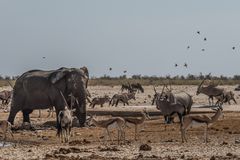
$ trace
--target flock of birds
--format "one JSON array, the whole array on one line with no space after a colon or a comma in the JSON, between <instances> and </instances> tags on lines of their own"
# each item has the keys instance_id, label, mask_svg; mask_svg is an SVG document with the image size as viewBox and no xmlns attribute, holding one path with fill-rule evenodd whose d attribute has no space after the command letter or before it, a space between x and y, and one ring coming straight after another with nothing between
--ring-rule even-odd
<instances>
[{"instance_id":1,"label":"flock of birds","mask_svg":"<svg viewBox=\"0 0 240 160\"><path fill-rule=\"evenodd\" d=\"M185 62L183 65L183 67L188 68L188 64ZM196 33L199 35L201 35L201 31L200 33L199 29ZM176 63L174 65L175 67L179 67L180 65ZM207 37L205 37L204 36L203 41L207 41ZM189 44L187 47L187 49L188 51L191 47ZM234 46L232 46L232 50L235 50L237 48ZM204 48L202 48L201 51L203 52L207 49ZM127 72L127 70L124 70L123 73L126 74ZM42 59L46 59L45 55L44 57L43 55ZM110 66L109 71L112 71L112 67L111 68Z\"/></svg>"},{"instance_id":2,"label":"flock of birds","mask_svg":"<svg viewBox=\"0 0 240 160\"><path fill-rule=\"evenodd\" d=\"M195 32L199 35L201 35L201 32L199 31ZM204 36L203 41L207 41L207 37L205 37ZM187 47L187 49L188 51L191 47L189 44ZM237 48L234 46L232 46L232 50L235 50ZM187 63L186 64L185 62L184 67L188 68L186 67L188 66ZM202 48L201 51L204 52L205 50L205 48ZM175 65L173 66L178 67L179 65L175 63Z\"/></svg>"}]
</instances>

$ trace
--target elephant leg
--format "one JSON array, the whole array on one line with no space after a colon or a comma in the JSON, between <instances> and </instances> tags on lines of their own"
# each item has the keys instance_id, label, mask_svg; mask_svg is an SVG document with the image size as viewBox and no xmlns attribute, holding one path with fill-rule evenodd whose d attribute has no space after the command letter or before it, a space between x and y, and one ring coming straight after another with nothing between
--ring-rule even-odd
<instances>
[{"instance_id":1,"label":"elephant leg","mask_svg":"<svg viewBox=\"0 0 240 160\"><path fill-rule=\"evenodd\" d=\"M168 116L165 115L164 118L166 124L168 124Z\"/></svg>"},{"instance_id":2,"label":"elephant leg","mask_svg":"<svg viewBox=\"0 0 240 160\"><path fill-rule=\"evenodd\" d=\"M84 127L85 126L86 118L86 113L80 113L78 118L79 120L80 127Z\"/></svg>"},{"instance_id":3,"label":"elephant leg","mask_svg":"<svg viewBox=\"0 0 240 160\"><path fill-rule=\"evenodd\" d=\"M39 108L39 114L38 118L41 118L41 110Z\"/></svg>"},{"instance_id":4,"label":"elephant leg","mask_svg":"<svg viewBox=\"0 0 240 160\"><path fill-rule=\"evenodd\" d=\"M23 115L23 122L26 122L30 123L30 119L29 114L32 113L33 110L30 109L26 109L22 111Z\"/></svg>"},{"instance_id":5,"label":"elephant leg","mask_svg":"<svg viewBox=\"0 0 240 160\"><path fill-rule=\"evenodd\" d=\"M11 106L10 113L8 118L8 122L9 122L13 125L14 124L14 120L16 115L20 110L15 110L17 109L14 110Z\"/></svg>"},{"instance_id":6,"label":"elephant leg","mask_svg":"<svg viewBox=\"0 0 240 160\"><path fill-rule=\"evenodd\" d=\"M55 108L56 112L56 127L58 130L60 126L58 117L60 110L59 110Z\"/></svg>"},{"instance_id":7,"label":"elephant leg","mask_svg":"<svg viewBox=\"0 0 240 160\"><path fill-rule=\"evenodd\" d=\"M86 112L81 112L79 107L76 108L76 112L77 114L76 115L79 121L80 127L84 127L85 126L86 118Z\"/></svg>"},{"instance_id":8,"label":"elephant leg","mask_svg":"<svg viewBox=\"0 0 240 160\"><path fill-rule=\"evenodd\" d=\"M119 102L119 99L118 99L115 104L115 106L116 108Z\"/></svg>"}]
</instances>

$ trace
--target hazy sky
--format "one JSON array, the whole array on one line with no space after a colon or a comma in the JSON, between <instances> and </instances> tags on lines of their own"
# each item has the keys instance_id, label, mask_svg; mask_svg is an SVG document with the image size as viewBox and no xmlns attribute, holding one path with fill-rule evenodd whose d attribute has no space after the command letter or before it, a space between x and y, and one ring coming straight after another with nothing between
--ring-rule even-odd
<instances>
[{"instance_id":1,"label":"hazy sky","mask_svg":"<svg viewBox=\"0 0 240 160\"><path fill-rule=\"evenodd\" d=\"M137 74L148 75L176 75L199 74L201 71L204 75L212 71L212 75L229 75L240 74L240 22L239 18L240 14L240 1L238 0L164 0L65 0L10 0L0 0L0 53L1 57L0 70L0 75L18 75L28 70L35 69L56 69L63 66L68 67L80 67L84 65L89 68L91 76L100 76L105 74L114 76L123 74L123 70L127 70L129 75ZM188 64L188 68L182 67L185 62ZM111 72L107 69L110 67L114 68ZM176 69L174 63L180 64ZM195 32L201 31L200 36ZM207 37L207 41L203 41L204 37ZM234 45L236 50L231 50ZM187 51L187 45L191 47ZM200 50L204 48L204 53Z\"/></svg>"}]
</instances>

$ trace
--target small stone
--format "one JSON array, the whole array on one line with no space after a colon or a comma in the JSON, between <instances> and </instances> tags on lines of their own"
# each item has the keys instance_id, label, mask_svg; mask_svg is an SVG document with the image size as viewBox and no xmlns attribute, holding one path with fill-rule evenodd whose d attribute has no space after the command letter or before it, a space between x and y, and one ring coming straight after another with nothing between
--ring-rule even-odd
<instances>
[{"instance_id":1,"label":"small stone","mask_svg":"<svg viewBox=\"0 0 240 160\"><path fill-rule=\"evenodd\" d=\"M235 140L235 144L240 144L240 140Z\"/></svg>"},{"instance_id":2,"label":"small stone","mask_svg":"<svg viewBox=\"0 0 240 160\"><path fill-rule=\"evenodd\" d=\"M215 160L216 159L215 156L213 156L209 159L211 160Z\"/></svg>"},{"instance_id":3,"label":"small stone","mask_svg":"<svg viewBox=\"0 0 240 160\"><path fill-rule=\"evenodd\" d=\"M42 136L43 141L44 140L48 140L49 138L45 136Z\"/></svg>"},{"instance_id":4,"label":"small stone","mask_svg":"<svg viewBox=\"0 0 240 160\"><path fill-rule=\"evenodd\" d=\"M184 153L183 156L182 154L180 158L182 159L186 158L185 157Z\"/></svg>"},{"instance_id":5,"label":"small stone","mask_svg":"<svg viewBox=\"0 0 240 160\"><path fill-rule=\"evenodd\" d=\"M225 155L230 157L234 155L231 153L228 153Z\"/></svg>"},{"instance_id":6,"label":"small stone","mask_svg":"<svg viewBox=\"0 0 240 160\"><path fill-rule=\"evenodd\" d=\"M143 157L144 156L140 153L137 158L138 159L142 159Z\"/></svg>"},{"instance_id":7,"label":"small stone","mask_svg":"<svg viewBox=\"0 0 240 160\"><path fill-rule=\"evenodd\" d=\"M141 151L151 151L152 147L147 144L142 144L139 149Z\"/></svg>"},{"instance_id":8,"label":"small stone","mask_svg":"<svg viewBox=\"0 0 240 160\"><path fill-rule=\"evenodd\" d=\"M228 143L224 141L223 141L222 145L227 145Z\"/></svg>"},{"instance_id":9,"label":"small stone","mask_svg":"<svg viewBox=\"0 0 240 160\"><path fill-rule=\"evenodd\" d=\"M50 154L46 154L45 157L47 159L53 158L54 156Z\"/></svg>"}]
</instances>

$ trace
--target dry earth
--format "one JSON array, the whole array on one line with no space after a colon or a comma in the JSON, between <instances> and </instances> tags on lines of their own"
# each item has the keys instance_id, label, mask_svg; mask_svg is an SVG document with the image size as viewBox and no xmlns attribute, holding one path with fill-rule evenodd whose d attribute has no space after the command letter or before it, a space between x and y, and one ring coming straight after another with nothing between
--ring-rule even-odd
<instances>
[{"instance_id":1,"label":"dry earth","mask_svg":"<svg viewBox=\"0 0 240 160\"><path fill-rule=\"evenodd\" d=\"M56 135L56 130L54 126L55 118L47 118L47 111L44 111L42 117L38 119L38 113L36 110L31 116L32 124L36 127L35 131L20 130L14 131L14 139L8 136L9 146L4 147L0 147L0 159L169 159L240 159L240 119L239 115L240 107L237 105L224 105L225 116L210 127L209 132L209 143L203 143L203 127L195 128L190 128L187 133L188 143L181 143L181 139L178 123L167 125L163 124L163 119L147 120L140 130L138 141L134 141L134 132L133 128L126 128L126 138L127 140L125 145L117 145L117 140L112 144L108 141L106 146L99 142L99 136L101 141L103 140L103 130L95 127L85 128L80 128L74 127L69 144L60 143ZM140 111L144 105L149 110L155 110L155 107L150 105L154 89L150 86L145 86L145 93L138 93L135 101L131 101L130 106L109 107L107 104L102 108L98 106L94 109L99 110L123 110L121 111L133 110ZM175 93L183 90L193 95L195 105L203 105L208 103L207 97L203 95L195 96L196 86L173 86ZM92 97L105 94L112 95L120 91L120 86L111 87L97 86L89 87ZM20 112L15 120L17 126L21 124L23 118ZM0 112L1 121L7 119L8 113ZM144 148L150 151L140 151L140 145L147 144ZM229 90L233 90L234 86L222 86ZM240 93L236 92L237 102L240 103L239 96ZM112 134L116 137L116 133L112 130ZM157 88L160 92L161 87ZM207 108L206 110L211 110Z\"/></svg>"}]
</instances>

